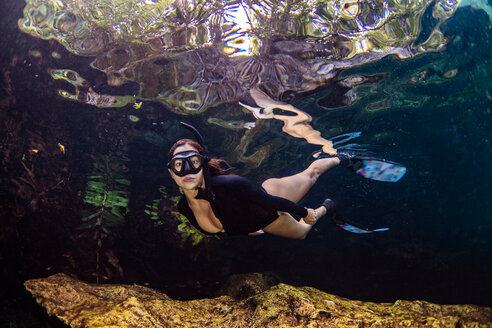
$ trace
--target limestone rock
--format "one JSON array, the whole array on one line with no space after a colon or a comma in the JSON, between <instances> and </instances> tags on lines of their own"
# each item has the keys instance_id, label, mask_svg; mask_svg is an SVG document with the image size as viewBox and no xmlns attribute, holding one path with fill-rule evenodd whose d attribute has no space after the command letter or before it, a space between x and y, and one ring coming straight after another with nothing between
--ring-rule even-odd
<instances>
[{"instance_id":1,"label":"limestone rock","mask_svg":"<svg viewBox=\"0 0 492 328\"><path fill-rule=\"evenodd\" d=\"M245 274L237 274L231 276L220 289L217 295L224 296L230 296L238 300L242 300L244 299L262 292L279 283L279 279L274 275L270 273L247 273Z\"/></svg>"},{"instance_id":2,"label":"limestone rock","mask_svg":"<svg viewBox=\"0 0 492 328\"><path fill-rule=\"evenodd\" d=\"M313 288L307 287L296 288L285 284L279 284L241 301L228 296L223 296L212 299L205 299L186 301L173 300L163 293L148 288L135 285L99 285L85 283L63 274L57 274L46 278L30 280L25 283L26 287L50 315L55 315L73 327L256 327L338 327L379 327L474 327L479 328L492 327L492 309L473 305L439 305L421 301L398 301L394 303L377 303L354 301L322 292Z\"/></svg>"}]
</instances>

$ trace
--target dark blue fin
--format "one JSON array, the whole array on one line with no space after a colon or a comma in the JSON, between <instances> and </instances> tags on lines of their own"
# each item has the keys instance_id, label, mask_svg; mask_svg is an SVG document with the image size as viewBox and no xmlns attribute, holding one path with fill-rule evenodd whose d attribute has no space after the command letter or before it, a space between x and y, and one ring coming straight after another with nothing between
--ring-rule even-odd
<instances>
[{"instance_id":1,"label":"dark blue fin","mask_svg":"<svg viewBox=\"0 0 492 328\"><path fill-rule=\"evenodd\" d=\"M361 132L354 132L350 133L347 133L338 135L328 139L329 140L333 142L333 146L336 146L346 142L352 139L354 139L360 136L361 136Z\"/></svg>"}]
</instances>

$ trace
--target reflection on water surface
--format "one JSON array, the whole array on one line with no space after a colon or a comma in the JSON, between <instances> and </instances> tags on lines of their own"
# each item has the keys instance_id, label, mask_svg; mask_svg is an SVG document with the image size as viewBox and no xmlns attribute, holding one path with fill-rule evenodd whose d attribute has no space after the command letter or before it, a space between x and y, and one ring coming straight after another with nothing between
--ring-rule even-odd
<instances>
[{"instance_id":1,"label":"reflection on water surface","mask_svg":"<svg viewBox=\"0 0 492 328\"><path fill-rule=\"evenodd\" d=\"M51 71L54 79L63 79L75 87L75 95L61 89L58 94L65 98L83 102L98 107L123 107L133 102L137 106L143 100L154 100L163 103L168 109L181 114L196 114L225 102L239 102L259 107L244 106L260 119L279 119L285 123L283 131L292 136L305 139L310 143L321 145L326 153L336 154L332 144L311 127L312 117L293 107L287 107L296 116L272 115L274 108L286 109L285 104L278 103L288 95L312 91L326 84L344 69L373 62L391 54L404 58L442 49L448 41L438 27L458 9L459 1L230 1L92 1L28 0L24 12L24 18L19 20L21 30L41 39L55 39L71 52L78 55L95 57L90 66L105 73L109 86L119 86L127 82L136 82L141 87L138 94L122 96L100 94L94 91L89 82L72 70L58 69ZM422 17L428 6L432 6L432 23L426 40L417 42L422 30ZM357 94L350 91L345 102L352 103ZM345 80L341 83L347 86L354 83ZM363 80L363 77L352 77L352 81Z\"/></svg>"}]
</instances>

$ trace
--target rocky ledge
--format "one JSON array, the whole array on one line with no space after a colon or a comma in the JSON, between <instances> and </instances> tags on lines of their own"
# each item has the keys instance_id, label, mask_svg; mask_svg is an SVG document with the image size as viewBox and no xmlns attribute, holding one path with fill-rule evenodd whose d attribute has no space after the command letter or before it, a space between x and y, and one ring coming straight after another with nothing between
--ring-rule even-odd
<instances>
[{"instance_id":1,"label":"rocky ledge","mask_svg":"<svg viewBox=\"0 0 492 328\"><path fill-rule=\"evenodd\" d=\"M439 305L421 301L397 301L393 303L374 303L349 300L308 287L295 287L284 284L278 284L263 291L255 290L255 294L241 299L228 296L221 296L216 298L185 301L173 300L165 294L146 287L135 285L99 285L85 283L64 274L58 274L45 278L29 280L24 284L40 305L44 307L50 315L54 315L73 327L260 327L362 327L366 328L373 327L492 327L492 309L473 305Z\"/></svg>"}]
</instances>

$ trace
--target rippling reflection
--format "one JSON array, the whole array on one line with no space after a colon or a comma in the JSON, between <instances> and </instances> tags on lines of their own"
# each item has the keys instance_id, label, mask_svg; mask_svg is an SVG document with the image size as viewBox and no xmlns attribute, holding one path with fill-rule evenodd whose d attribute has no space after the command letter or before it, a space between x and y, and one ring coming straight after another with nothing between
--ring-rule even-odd
<instances>
[{"instance_id":1,"label":"rippling reflection","mask_svg":"<svg viewBox=\"0 0 492 328\"><path fill-rule=\"evenodd\" d=\"M251 108L258 108L258 95L264 95L279 106L294 108L297 116L296 124L289 125L283 115L263 115L260 110L254 111L257 118L273 118L285 121L284 131L312 142L314 136L308 115L289 105L280 103L290 99L291 95L314 90L325 85L342 70L378 60L390 54L405 58L442 49L449 40L439 29L441 23L454 14L460 2L455 0L358 1L354 0L255 1L221 0L214 1L122 0L27 0L23 18L18 21L21 30L41 39L55 39L69 51L77 55L95 57L90 66L106 74L108 86L120 86L129 81L138 83L141 89L137 95L120 96L102 95L92 90L90 83L73 72L61 69L52 71L53 78L62 78L76 87L76 95L60 90L60 96L99 107L122 107L134 101L149 100L158 101L174 112L182 114L196 114L224 102L240 102ZM422 28L422 15L431 4L435 21L426 40L417 44ZM322 144L326 152L334 152L328 140L316 135L315 144ZM348 87L363 83L362 77L353 77L341 81ZM353 102L356 94L352 91L345 95L347 104ZM64 77L65 72L77 76L76 80ZM294 132L289 126L295 127L298 131Z\"/></svg>"}]
</instances>

